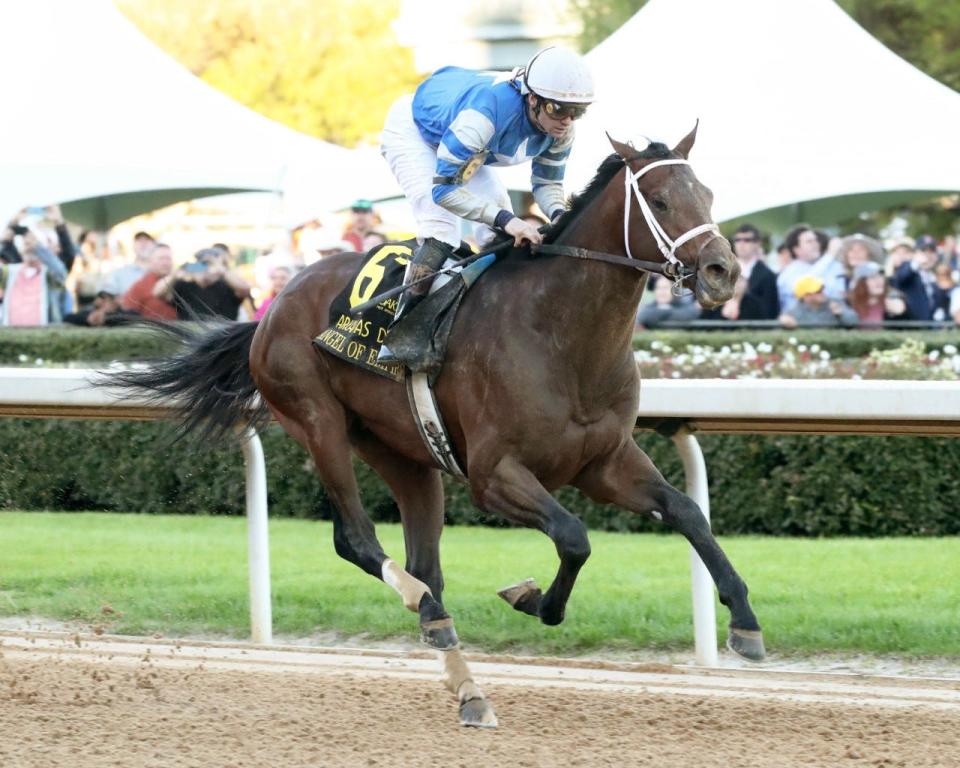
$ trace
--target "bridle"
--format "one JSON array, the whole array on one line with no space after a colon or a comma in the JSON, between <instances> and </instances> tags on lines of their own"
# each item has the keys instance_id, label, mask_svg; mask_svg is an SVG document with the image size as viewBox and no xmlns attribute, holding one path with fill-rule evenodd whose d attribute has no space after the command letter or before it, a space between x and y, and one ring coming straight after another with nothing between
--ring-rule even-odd
<instances>
[{"instance_id":1,"label":"bridle","mask_svg":"<svg viewBox=\"0 0 960 768\"><path fill-rule=\"evenodd\" d=\"M645 174L654 168L672 165L691 165L686 159L665 159L652 162L635 172L630 169L630 162L640 157L634 156L625 159L624 243L627 257L575 247L555 244L543 244L532 246L532 250L541 253L562 255L617 264L665 276L673 281L673 295L681 295L684 281L696 276L696 267L692 269L683 264L676 255L676 251L683 245L704 233L712 234L700 247L700 251L715 238L720 236L719 228L712 222L699 225L683 233L673 241L654 215L650 205L640 191L638 181ZM665 261L661 263L644 261L633 258L630 246L630 221L632 202L634 197Z\"/></svg>"}]
</instances>

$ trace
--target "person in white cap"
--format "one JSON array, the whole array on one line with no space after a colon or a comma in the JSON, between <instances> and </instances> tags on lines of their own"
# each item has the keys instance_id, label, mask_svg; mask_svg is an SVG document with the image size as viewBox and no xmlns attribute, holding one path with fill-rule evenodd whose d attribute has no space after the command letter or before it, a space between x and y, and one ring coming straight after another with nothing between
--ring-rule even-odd
<instances>
[{"instance_id":1,"label":"person in white cap","mask_svg":"<svg viewBox=\"0 0 960 768\"><path fill-rule=\"evenodd\" d=\"M564 170L574 138L573 122L582 116L594 97L592 77L583 58L572 51L550 46L534 55L525 66L503 74L445 66L421 84L414 95L401 97L390 109L382 136L381 150L413 209L420 244L404 277L407 284L434 274L460 243L461 219L477 222L476 239L481 246L489 242L497 229L515 238L517 246L524 241L539 243L543 238L535 226L514 215L506 188L488 166L507 166L532 161L531 183L535 201L552 222L565 209ZM428 294L430 280L424 280L402 294L393 324ZM379 354L382 362L395 359L385 345Z\"/></svg>"}]
</instances>

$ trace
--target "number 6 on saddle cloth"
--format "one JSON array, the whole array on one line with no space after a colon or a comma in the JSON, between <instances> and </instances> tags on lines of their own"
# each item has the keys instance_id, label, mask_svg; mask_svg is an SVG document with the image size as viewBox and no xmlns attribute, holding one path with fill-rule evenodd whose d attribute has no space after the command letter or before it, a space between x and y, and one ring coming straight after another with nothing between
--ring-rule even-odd
<instances>
[{"instance_id":1,"label":"number 6 on saddle cloth","mask_svg":"<svg viewBox=\"0 0 960 768\"><path fill-rule=\"evenodd\" d=\"M391 295L354 317L355 309L379 295L401 286L405 270L417 245L416 239L398 243L387 243L370 250L357 273L331 305L328 327L313 340L315 345L346 361L401 383L405 378L405 369L427 374L432 386L441 369L454 319L464 294L476 280L496 259L495 253L487 254L454 271L438 274L430 295L405 315L399 323L390 329L390 348L399 362L383 363L377 359L398 306L397 294ZM457 256L470 257L471 252L462 247Z\"/></svg>"}]
</instances>

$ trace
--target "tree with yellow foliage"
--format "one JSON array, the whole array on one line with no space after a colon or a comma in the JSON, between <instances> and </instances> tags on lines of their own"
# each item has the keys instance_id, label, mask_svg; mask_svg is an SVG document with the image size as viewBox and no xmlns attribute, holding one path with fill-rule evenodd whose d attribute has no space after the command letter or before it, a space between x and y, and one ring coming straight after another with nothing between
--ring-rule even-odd
<instances>
[{"instance_id":1,"label":"tree with yellow foliage","mask_svg":"<svg viewBox=\"0 0 960 768\"><path fill-rule=\"evenodd\" d=\"M377 139L390 104L401 94L412 91L422 78L414 69L412 50L399 46L390 25L398 13L398 0L287 0L278 3L261 0L211 0L199 5L193 0L114 0L119 8L154 42L202 79L250 108L302 132L346 146Z\"/></svg>"}]
</instances>

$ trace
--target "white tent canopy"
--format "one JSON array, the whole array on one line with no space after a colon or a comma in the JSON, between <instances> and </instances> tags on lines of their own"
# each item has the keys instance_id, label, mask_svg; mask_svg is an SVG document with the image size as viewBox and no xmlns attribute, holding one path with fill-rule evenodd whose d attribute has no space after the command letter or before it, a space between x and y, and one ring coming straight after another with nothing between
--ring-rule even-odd
<instances>
[{"instance_id":1,"label":"white tent canopy","mask_svg":"<svg viewBox=\"0 0 960 768\"><path fill-rule=\"evenodd\" d=\"M700 130L690 159L699 178L715 191L714 217L720 222L746 217L761 225L781 230L792 222L829 223L873 209L960 189L960 152L956 151L960 109L960 95L916 69L873 38L831 0L651 0L634 17L587 55L597 87L597 101L577 128L577 139L567 172L568 190L581 189L611 149L603 131L642 147L646 137L674 145L700 120ZM529 187L528 171L510 174L515 185Z\"/></svg>"},{"instance_id":2,"label":"white tent canopy","mask_svg":"<svg viewBox=\"0 0 960 768\"><path fill-rule=\"evenodd\" d=\"M0 139L0 214L5 221L22 206L74 202L64 208L72 219L91 226L108 226L133 215L181 200L234 191L285 191L289 208L315 212L343 207L356 197L387 197L398 192L384 161L372 150L349 150L295 132L244 107L201 81L153 45L107 0L32 0L0 3L0 27L5 37L0 49L0 90L10 110L5 114Z\"/></svg>"}]
</instances>

